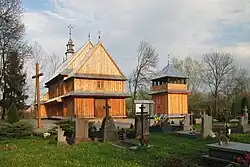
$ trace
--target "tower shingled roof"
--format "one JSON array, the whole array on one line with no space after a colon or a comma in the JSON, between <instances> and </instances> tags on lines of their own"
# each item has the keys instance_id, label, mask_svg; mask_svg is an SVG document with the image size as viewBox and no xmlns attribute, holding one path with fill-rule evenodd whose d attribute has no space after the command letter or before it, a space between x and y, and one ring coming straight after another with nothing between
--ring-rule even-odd
<instances>
[{"instance_id":1,"label":"tower shingled roof","mask_svg":"<svg viewBox=\"0 0 250 167\"><path fill-rule=\"evenodd\" d=\"M163 78L168 77L183 78L189 78L186 76L180 71L174 67L170 64L168 64L168 65L164 67L161 71L156 74L157 75L150 80L154 80Z\"/></svg>"}]
</instances>

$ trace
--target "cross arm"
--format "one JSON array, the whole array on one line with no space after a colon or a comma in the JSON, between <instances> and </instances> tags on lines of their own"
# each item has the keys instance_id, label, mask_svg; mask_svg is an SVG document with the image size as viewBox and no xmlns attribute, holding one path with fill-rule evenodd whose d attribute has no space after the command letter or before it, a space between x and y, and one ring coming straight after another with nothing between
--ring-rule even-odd
<instances>
[{"instance_id":1,"label":"cross arm","mask_svg":"<svg viewBox=\"0 0 250 167\"><path fill-rule=\"evenodd\" d=\"M33 79L37 77L44 76L43 75L43 73L41 73L37 76L37 75L32 76L32 80Z\"/></svg>"}]
</instances>

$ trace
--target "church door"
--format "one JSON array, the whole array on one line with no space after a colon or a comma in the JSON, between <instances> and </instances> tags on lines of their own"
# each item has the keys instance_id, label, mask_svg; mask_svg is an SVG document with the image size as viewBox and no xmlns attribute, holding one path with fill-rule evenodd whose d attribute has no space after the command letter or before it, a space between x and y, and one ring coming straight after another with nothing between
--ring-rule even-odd
<instances>
[{"instance_id":1,"label":"church door","mask_svg":"<svg viewBox=\"0 0 250 167\"><path fill-rule=\"evenodd\" d=\"M106 103L106 99L95 99L95 117L97 117L102 118L106 116L106 111L104 107L105 107Z\"/></svg>"}]
</instances>

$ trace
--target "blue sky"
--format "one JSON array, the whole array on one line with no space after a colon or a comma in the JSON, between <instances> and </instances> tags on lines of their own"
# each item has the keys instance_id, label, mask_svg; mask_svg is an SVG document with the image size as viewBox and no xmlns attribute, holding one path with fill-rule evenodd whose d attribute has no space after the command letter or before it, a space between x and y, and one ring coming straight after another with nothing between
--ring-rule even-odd
<instances>
[{"instance_id":1,"label":"blue sky","mask_svg":"<svg viewBox=\"0 0 250 167\"><path fill-rule=\"evenodd\" d=\"M25 8L25 10L32 11L39 11L44 10L49 8L49 3L50 5L49 1L45 0L23 0L23 4Z\"/></svg>"},{"instance_id":2,"label":"blue sky","mask_svg":"<svg viewBox=\"0 0 250 167\"><path fill-rule=\"evenodd\" d=\"M159 69L166 65L168 60L168 53L172 57L183 58L186 56L190 56L196 59L200 59L203 53L218 50L232 53L236 56L238 65L249 69L250 57L250 0L188 0L158 0L154 1L136 0L128 0L124 1L108 0L103 1L97 0L24 0L25 13L24 14L24 21L27 29L26 34L27 39L31 42L37 41L42 46L44 51L48 54L54 53L62 60L66 48L65 45L68 39L68 25L72 23L73 27L72 37L76 50L87 42L88 38L88 33L91 33L91 40L96 43L99 29L101 32L101 38L105 46L111 55L116 61L125 75L129 74L136 63L136 51L140 41L145 40L155 47L160 56Z\"/></svg>"}]
</instances>

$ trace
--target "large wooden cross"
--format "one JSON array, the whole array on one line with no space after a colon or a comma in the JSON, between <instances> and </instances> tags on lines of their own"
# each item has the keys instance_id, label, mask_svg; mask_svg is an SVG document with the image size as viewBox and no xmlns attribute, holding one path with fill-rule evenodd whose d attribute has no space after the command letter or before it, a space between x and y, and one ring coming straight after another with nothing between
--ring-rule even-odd
<instances>
[{"instance_id":1,"label":"large wooden cross","mask_svg":"<svg viewBox=\"0 0 250 167\"><path fill-rule=\"evenodd\" d=\"M110 116L109 115L109 109L112 107L108 105L108 100L106 98L106 103L104 107L103 107L106 111L106 117Z\"/></svg>"},{"instance_id":2,"label":"large wooden cross","mask_svg":"<svg viewBox=\"0 0 250 167\"><path fill-rule=\"evenodd\" d=\"M143 131L144 127L143 126L143 122L144 108L145 110L144 104L141 104L141 107L139 107L141 110L141 146L143 146L143 141L144 137L143 133L145 133Z\"/></svg>"},{"instance_id":3,"label":"large wooden cross","mask_svg":"<svg viewBox=\"0 0 250 167\"><path fill-rule=\"evenodd\" d=\"M36 81L36 91L37 95L36 93L37 99L37 113L38 117L37 121L39 122L37 122L38 128L41 128L41 112L40 97L40 92L39 81L39 77L44 75L42 74L44 73L39 73L39 65L40 64L36 63L36 75L32 76L33 80L35 77Z\"/></svg>"}]
</instances>

